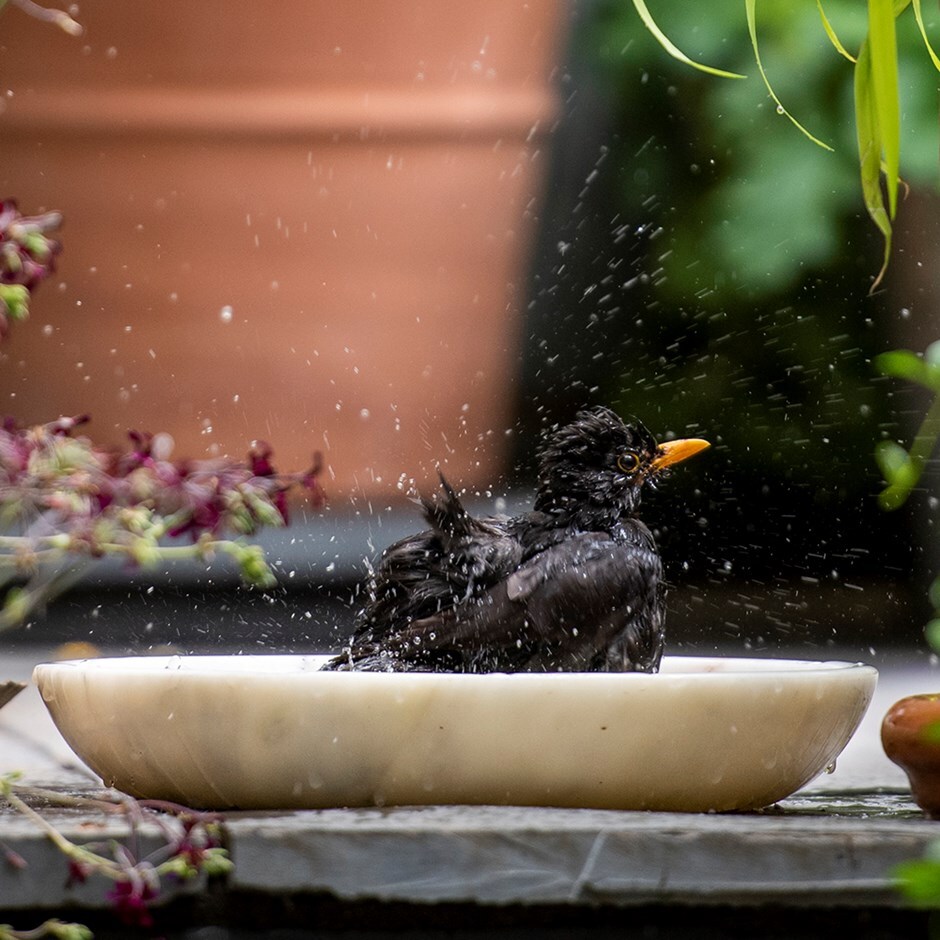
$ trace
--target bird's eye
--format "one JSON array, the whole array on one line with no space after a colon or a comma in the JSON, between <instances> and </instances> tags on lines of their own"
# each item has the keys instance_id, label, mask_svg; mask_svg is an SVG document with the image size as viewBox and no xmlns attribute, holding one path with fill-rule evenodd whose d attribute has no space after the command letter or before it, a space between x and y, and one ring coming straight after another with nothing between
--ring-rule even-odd
<instances>
[{"instance_id":1,"label":"bird's eye","mask_svg":"<svg viewBox=\"0 0 940 940\"><path fill-rule=\"evenodd\" d=\"M639 465L639 459L636 453L628 452L617 457L617 464L619 469L624 472L629 474L635 472Z\"/></svg>"}]
</instances>

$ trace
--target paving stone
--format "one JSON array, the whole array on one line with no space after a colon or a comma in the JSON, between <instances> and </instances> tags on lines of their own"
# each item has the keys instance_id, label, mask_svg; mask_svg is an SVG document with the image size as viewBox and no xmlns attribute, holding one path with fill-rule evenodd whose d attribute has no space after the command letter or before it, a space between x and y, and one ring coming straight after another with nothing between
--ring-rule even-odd
<instances>
[{"instance_id":1,"label":"paving stone","mask_svg":"<svg viewBox=\"0 0 940 940\"><path fill-rule=\"evenodd\" d=\"M703 815L500 807L432 807L334 810L276 815L230 815L226 824L236 865L231 886L260 891L326 891L344 899L429 902L623 904L664 902L892 904L891 869L900 861L919 856L940 831L899 794L886 810L884 795L850 794L851 814L839 815L839 799L828 793L805 809L806 800L790 809L786 802L769 814Z\"/></svg>"},{"instance_id":2,"label":"paving stone","mask_svg":"<svg viewBox=\"0 0 940 940\"><path fill-rule=\"evenodd\" d=\"M932 663L899 659L886 665L873 708L834 773L774 808L755 814L701 815L503 807L406 807L278 813L233 813L226 816L225 831L236 869L219 891L273 898L321 892L345 902L393 902L402 904L555 905L576 906L670 904L892 907L900 902L891 885L891 869L903 860L919 857L940 832L938 825L923 818L906 793L903 775L884 758L876 733L885 707L901 695L940 686ZM65 861L35 824L7 809L0 812L0 845L29 863L24 870L0 862L0 910L53 909L65 905L104 907L107 885L100 881L67 889ZM50 723L35 689L29 689L0 711L0 772L24 768L30 781L79 791L91 785ZM79 841L119 836L127 830L119 820L103 821L99 815L51 810L47 818ZM26 678L41 655L7 658L7 678Z\"/></svg>"}]
</instances>

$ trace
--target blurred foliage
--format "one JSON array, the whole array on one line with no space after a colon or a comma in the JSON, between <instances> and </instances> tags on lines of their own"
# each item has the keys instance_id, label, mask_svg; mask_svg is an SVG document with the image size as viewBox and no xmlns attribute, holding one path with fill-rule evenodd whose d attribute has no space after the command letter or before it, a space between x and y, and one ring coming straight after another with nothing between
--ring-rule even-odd
<instances>
[{"instance_id":1,"label":"blurred foliage","mask_svg":"<svg viewBox=\"0 0 940 940\"><path fill-rule=\"evenodd\" d=\"M816 5L800 0L781 0L758 8L761 60L778 97L806 128L836 149L833 154L811 145L778 110L759 79L739 0L711 0L707 15L695 4L669 4L660 16L660 26L693 57L751 77L746 81L723 81L693 71L664 55L655 38L641 27L632 6L616 0L602 0L583 39L582 53L595 61L612 86L620 113L627 117L640 105L645 85L665 83L672 102L672 119L682 127L684 167L678 167L664 140L650 141L649 159L631 160L625 186L658 199L680 178L700 174L706 179L697 199L682 206L684 223L663 266L671 295L714 297L717 281L725 280L756 297L788 288L807 271L827 264L841 245L843 220L860 212L851 63L837 53L823 31ZM902 176L910 185L935 184L937 177L937 75L913 17L901 17L897 24L902 111ZM848 49L858 48L867 30L867 8L856 0L827 0L826 13ZM933 8L924 20L928 33L940 32L940 12ZM708 252L708 270L700 263L704 248Z\"/></svg>"},{"instance_id":2,"label":"blurred foliage","mask_svg":"<svg viewBox=\"0 0 940 940\"><path fill-rule=\"evenodd\" d=\"M272 449L262 441L255 441L245 462L228 459L171 461L168 456L169 439L132 431L129 451L106 450L76 432L88 419L81 416L21 429L7 418L0 428L0 631L18 626L81 577L88 566L110 556L146 568L175 559L209 563L216 555L234 559L245 583L267 589L277 584L260 546L244 542L242 536L253 535L263 527L287 525L287 492L296 486L304 487L315 506L324 502L318 479L320 461L305 474L279 474L271 464ZM179 545L167 542L181 537L192 540ZM219 537L225 532L236 534L236 539Z\"/></svg>"},{"instance_id":3,"label":"blurred foliage","mask_svg":"<svg viewBox=\"0 0 940 940\"><path fill-rule=\"evenodd\" d=\"M940 908L940 842L934 841L927 846L923 858L902 862L894 868L893 875L895 886L910 904L925 908Z\"/></svg>"},{"instance_id":4,"label":"blurred foliage","mask_svg":"<svg viewBox=\"0 0 940 940\"><path fill-rule=\"evenodd\" d=\"M846 48L826 13L821 0L816 1L821 24L833 48L853 67L854 108L862 197L870 217L884 237L884 253L881 268L872 286L873 291L880 283L890 261L899 187L900 151L900 114L899 51L896 35L896 19L910 7L924 43L923 53L940 71L940 60L931 45L923 17L921 0L867 0L867 28L860 44L848 43L858 52L854 57ZM746 21L756 67L778 114L783 115L810 140L829 152L834 148L815 136L791 114L776 93L763 65L757 26L757 0L745 0ZM666 52L674 58L701 71L726 78L744 78L741 73L718 70L687 58L657 26L643 0L633 0L638 15Z\"/></svg>"},{"instance_id":5,"label":"blurred foliage","mask_svg":"<svg viewBox=\"0 0 940 940\"><path fill-rule=\"evenodd\" d=\"M940 341L935 341L926 350L922 357L909 350L895 350L881 354L876 361L877 367L882 374L919 386L930 394L929 404L909 449L890 439L880 440L875 451L875 458L885 482L884 488L879 495L879 503L884 510L893 511L903 506L922 483L930 459L935 453L940 442ZM933 650L940 653L940 573L934 573L928 594L934 615L925 628L925 635ZM930 509L935 510L938 502L931 498Z\"/></svg>"},{"instance_id":6,"label":"blurred foliage","mask_svg":"<svg viewBox=\"0 0 940 940\"><path fill-rule=\"evenodd\" d=\"M814 3L785 0L757 6L762 63L778 97L803 125L835 149L830 153L808 141L776 108L757 71L740 0L712 0L708 6L660 2L650 7L663 31L692 59L749 76L740 82L702 74L666 55L626 0L599 0L583 7L563 91L567 106L532 289L525 396L540 423L566 418L582 405L598 401L637 415L659 435L702 436L716 443L706 462L670 481L645 510L650 522L677 533L675 554L703 577L727 569L738 576L897 577L912 567L911 511L886 515L878 509L879 475L870 455L874 441L904 436L901 423L921 408L916 394L878 374L873 360L899 342L895 329L915 326L900 295L867 293L884 248L859 195L852 65L831 47ZM915 190L933 187L938 177L937 126L938 77L912 16L897 21L901 71L902 177ZM826 0L825 9L845 46L857 49L867 26L866 5L852 0ZM905 232L887 284L894 291L922 248ZM940 15L930 10L925 28L940 36ZM520 450L537 432L524 426ZM903 192L898 223L906 224Z\"/></svg>"},{"instance_id":7,"label":"blurred foliage","mask_svg":"<svg viewBox=\"0 0 940 940\"><path fill-rule=\"evenodd\" d=\"M875 457L887 485L878 496L883 509L891 511L903 505L920 482L929 459L935 452L940 435L940 341L929 346L922 357L908 350L896 350L885 353L877 358L876 365L883 374L916 384L926 389L933 396L930 405L909 450L892 440L883 440L876 446Z\"/></svg>"}]
</instances>

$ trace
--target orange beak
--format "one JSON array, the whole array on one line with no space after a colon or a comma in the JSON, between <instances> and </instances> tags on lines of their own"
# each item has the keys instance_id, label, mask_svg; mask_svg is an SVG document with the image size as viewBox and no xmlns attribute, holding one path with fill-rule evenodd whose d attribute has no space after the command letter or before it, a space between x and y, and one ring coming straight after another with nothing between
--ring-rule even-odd
<instances>
[{"instance_id":1,"label":"orange beak","mask_svg":"<svg viewBox=\"0 0 940 940\"><path fill-rule=\"evenodd\" d=\"M710 443L702 439L693 439L682 439L665 442L659 445L657 455L651 463L651 469L656 472L685 460L710 447Z\"/></svg>"}]
</instances>

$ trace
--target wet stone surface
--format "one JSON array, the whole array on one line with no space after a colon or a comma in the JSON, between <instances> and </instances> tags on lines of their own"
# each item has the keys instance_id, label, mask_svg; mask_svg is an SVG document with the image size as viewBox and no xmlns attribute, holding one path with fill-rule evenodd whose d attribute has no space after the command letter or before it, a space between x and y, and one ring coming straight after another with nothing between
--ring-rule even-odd
<instances>
[{"instance_id":1,"label":"wet stone surface","mask_svg":"<svg viewBox=\"0 0 940 940\"><path fill-rule=\"evenodd\" d=\"M760 815L784 816L788 817L825 816L829 818L878 819L909 819L924 820L924 815L913 801L908 790L882 788L873 790L849 790L842 792L803 791L784 801L761 811Z\"/></svg>"}]
</instances>

